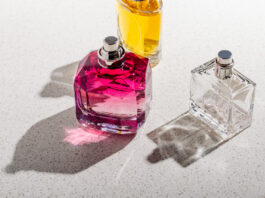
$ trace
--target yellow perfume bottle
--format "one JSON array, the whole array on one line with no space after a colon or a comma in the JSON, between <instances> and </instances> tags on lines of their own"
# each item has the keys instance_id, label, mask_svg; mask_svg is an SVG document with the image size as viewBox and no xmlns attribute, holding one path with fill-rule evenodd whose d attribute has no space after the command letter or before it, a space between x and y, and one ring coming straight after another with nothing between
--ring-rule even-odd
<instances>
[{"instance_id":1,"label":"yellow perfume bottle","mask_svg":"<svg viewBox=\"0 0 265 198\"><path fill-rule=\"evenodd\" d=\"M117 0L118 24L118 32L119 38L122 43L126 49L144 57L150 58L150 62L151 68L155 66L159 63L161 56L161 47L160 42L161 28L162 6L162 0Z\"/></svg>"}]
</instances>

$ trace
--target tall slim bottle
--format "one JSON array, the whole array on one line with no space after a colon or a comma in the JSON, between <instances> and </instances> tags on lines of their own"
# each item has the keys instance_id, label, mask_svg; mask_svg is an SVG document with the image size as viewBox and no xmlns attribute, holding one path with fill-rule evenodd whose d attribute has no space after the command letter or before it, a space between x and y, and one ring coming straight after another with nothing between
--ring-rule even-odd
<instances>
[{"instance_id":1,"label":"tall slim bottle","mask_svg":"<svg viewBox=\"0 0 265 198\"><path fill-rule=\"evenodd\" d=\"M126 49L134 53L150 59L150 66L152 67L156 66L159 62L161 58L161 44L160 40L161 34L161 28L162 6L162 0L117 0L118 24L118 32L119 38L122 43Z\"/></svg>"}]
</instances>

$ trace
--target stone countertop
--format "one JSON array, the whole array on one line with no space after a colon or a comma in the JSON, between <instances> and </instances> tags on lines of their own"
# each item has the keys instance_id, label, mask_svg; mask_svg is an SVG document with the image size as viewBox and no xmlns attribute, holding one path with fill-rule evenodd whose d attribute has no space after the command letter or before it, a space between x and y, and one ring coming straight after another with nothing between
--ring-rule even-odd
<instances>
[{"instance_id":1,"label":"stone countertop","mask_svg":"<svg viewBox=\"0 0 265 198\"><path fill-rule=\"evenodd\" d=\"M94 1L90 0L75 1L71 0L60 1L56 0L30 0L20 1L11 0L0 2L0 63L1 67L0 78L0 107L1 111L0 124L0 197L172 197L265 197L265 112L265 23L264 0L216 0L164 1L163 28L163 59L158 67L153 69L153 96L152 109L146 123L136 137L128 136L101 136L91 133L85 133L77 129L74 111L74 102L72 86L72 78L78 63L90 50L99 48L105 35L116 35L116 21L115 2L107 0ZM233 52L237 69L257 83L253 120L252 126L202 158L187 165L182 163L181 153L173 149L171 155L161 155L152 131L169 121L185 113L188 109L190 70L199 65L213 58L220 49L229 49ZM207 140L206 136L202 134L190 142L191 146L203 137Z\"/></svg>"}]
</instances>

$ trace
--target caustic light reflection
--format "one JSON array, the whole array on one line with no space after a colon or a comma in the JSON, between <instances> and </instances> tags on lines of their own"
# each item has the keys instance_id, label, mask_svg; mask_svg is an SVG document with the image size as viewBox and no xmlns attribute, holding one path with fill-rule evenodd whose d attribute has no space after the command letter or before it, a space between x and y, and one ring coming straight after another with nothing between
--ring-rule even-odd
<instances>
[{"instance_id":1,"label":"caustic light reflection","mask_svg":"<svg viewBox=\"0 0 265 198\"><path fill-rule=\"evenodd\" d=\"M103 132L99 130L91 128L86 129L80 128L76 128L68 129L67 128L63 130L65 130L66 136L63 141L70 143L76 146L79 145L94 143L97 143L106 139L109 137L109 134Z\"/></svg>"}]
</instances>

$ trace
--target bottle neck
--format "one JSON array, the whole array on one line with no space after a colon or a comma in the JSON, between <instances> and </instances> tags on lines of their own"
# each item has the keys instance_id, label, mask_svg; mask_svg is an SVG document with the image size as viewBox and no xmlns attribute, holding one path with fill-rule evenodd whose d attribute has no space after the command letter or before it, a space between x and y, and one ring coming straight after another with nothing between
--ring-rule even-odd
<instances>
[{"instance_id":1,"label":"bottle neck","mask_svg":"<svg viewBox=\"0 0 265 198\"><path fill-rule=\"evenodd\" d=\"M125 55L125 51L123 47L121 46L119 46L117 50L113 51L106 51L104 48L104 47L98 50L99 65L104 68L110 69L114 69L122 67L124 60Z\"/></svg>"},{"instance_id":2,"label":"bottle neck","mask_svg":"<svg viewBox=\"0 0 265 198\"><path fill-rule=\"evenodd\" d=\"M99 58L98 61L99 65L104 68L107 69L115 69L120 68L122 67L124 63L125 57L122 58L113 62L108 62Z\"/></svg>"},{"instance_id":3,"label":"bottle neck","mask_svg":"<svg viewBox=\"0 0 265 198\"><path fill-rule=\"evenodd\" d=\"M233 63L227 65L223 65L219 63L216 60L215 73L216 77L223 80L230 78L231 78L232 74L233 74L233 70L234 62L231 62Z\"/></svg>"}]
</instances>

